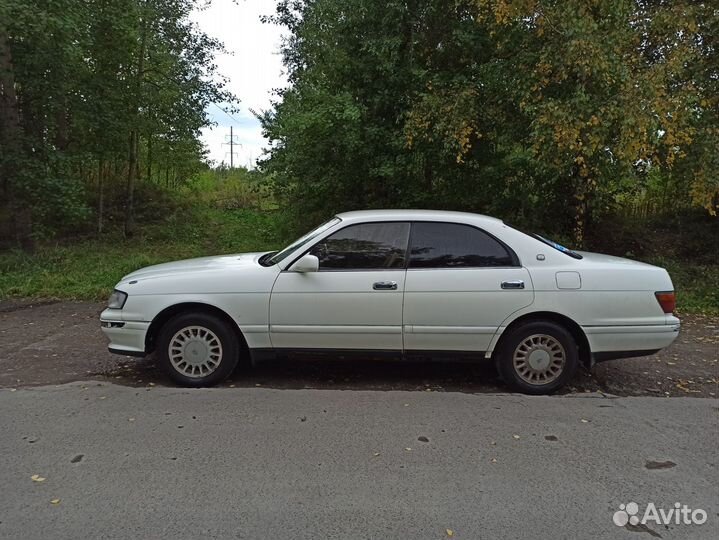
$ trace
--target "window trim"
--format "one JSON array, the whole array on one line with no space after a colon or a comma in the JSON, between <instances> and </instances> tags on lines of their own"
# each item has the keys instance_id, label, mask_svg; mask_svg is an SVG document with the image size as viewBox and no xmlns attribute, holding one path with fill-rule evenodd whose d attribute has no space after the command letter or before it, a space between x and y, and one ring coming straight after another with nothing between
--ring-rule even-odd
<instances>
[{"instance_id":1,"label":"window trim","mask_svg":"<svg viewBox=\"0 0 719 540\"><path fill-rule=\"evenodd\" d=\"M410 230L410 238L408 248L409 252L406 258L406 264L405 268L412 271L419 270L427 271L434 270L466 270L489 269L518 268L522 267L521 261L515 251L508 245L500 239L491 233L474 224L459 222L438 221L424 220L416 220L411 222L413 226L415 223L424 223L450 225L457 225L469 227L485 234L496 241L506 250L510 257L513 264L509 266L466 266L451 268L453 267L410 267L412 239L413 239L414 227Z\"/></svg>"},{"instance_id":2,"label":"window trim","mask_svg":"<svg viewBox=\"0 0 719 540\"><path fill-rule=\"evenodd\" d=\"M523 268L522 264L516 252L510 246L493 234L478 226L470 223L447 221L423 220L407 220L399 219L395 220L366 221L349 223L319 239L288 264L282 272L292 272L292 266L318 244L334 234L351 226L371 224L404 223L410 226L407 244L405 248L405 263L403 267L393 268L361 269L332 269L320 270L316 273L331 272L354 272L409 271L465 270L501 269L508 268ZM410 248L412 244L414 225L419 223L440 224L467 226L485 234L499 243L509 254L513 264L509 266L468 266L452 268L446 267L411 268L409 264L411 255Z\"/></svg>"},{"instance_id":3,"label":"window trim","mask_svg":"<svg viewBox=\"0 0 719 540\"><path fill-rule=\"evenodd\" d=\"M376 272L399 271L406 271L408 267L408 257L412 231L412 222L407 220L382 220L380 221L368 221L349 223L342 227L319 239L304 251L294 260L289 264L283 272L291 272L291 267L301 258L307 254L318 244L333 235L343 230L353 226L375 224L405 224L409 226L406 244L404 250L404 266L395 268L370 268L362 269L358 268L346 269L335 268L331 269L319 269L317 273L342 272Z\"/></svg>"}]
</instances>

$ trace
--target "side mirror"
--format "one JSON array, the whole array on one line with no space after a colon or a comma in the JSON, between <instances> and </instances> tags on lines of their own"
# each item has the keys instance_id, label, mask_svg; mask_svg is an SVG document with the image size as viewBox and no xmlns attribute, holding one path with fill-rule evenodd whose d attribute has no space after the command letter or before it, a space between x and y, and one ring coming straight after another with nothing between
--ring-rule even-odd
<instances>
[{"instance_id":1,"label":"side mirror","mask_svg":"<svg viewBox=\"0 0 719 540\"><path fill-rule=\"evenodd\" d=\"M291 271L304 273L311 272L317 272L319 269L319 260L317 256L309 254L306 254L294 263L295 264L291 267Z\"/></svg>"}]
</instances>

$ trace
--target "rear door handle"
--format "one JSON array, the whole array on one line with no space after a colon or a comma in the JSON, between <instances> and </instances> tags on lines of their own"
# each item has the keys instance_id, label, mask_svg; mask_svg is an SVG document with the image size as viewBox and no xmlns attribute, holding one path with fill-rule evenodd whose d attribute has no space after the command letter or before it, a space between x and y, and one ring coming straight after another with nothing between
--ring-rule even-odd
<instances>
[{"instance_id":1,"label":"rear door handle","mask_svg":"<svg viewBox=\"0 0 719 540\"><path fill-rule=\"evenodd\" d=\"M524 289L525 285L523 280L515 280L511 281L505 281L501 282L501 288L504 289Z\"/></svg>"},{"instance_id":2,"label":"rear door handle","mask_svg":"<svg viewBox=\"0 0 719 540\"><path fill-rule=\"evenodd\" d=\"M397 282L395 281L381 281L379 282L375 282L373 285L373 289L376 290L396 290L397 288Z\"/></svg>"}]
</instances>

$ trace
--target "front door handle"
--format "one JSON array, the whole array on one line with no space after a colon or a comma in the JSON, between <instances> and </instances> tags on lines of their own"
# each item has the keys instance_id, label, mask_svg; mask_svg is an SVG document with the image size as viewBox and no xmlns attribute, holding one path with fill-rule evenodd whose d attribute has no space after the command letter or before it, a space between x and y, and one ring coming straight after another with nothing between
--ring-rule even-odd
<instances>
[{"instance_id":1,"label":"front door handle","mask_svg":"<svg viewBox=\"0 0 719 540\"><path fill-rule=\"evenodd\" d=\"M501 288L504 289L524 289L525 285L523 280L515 280L511 281L503 281L501 284Z\"/></svg>"},{"instance_id":2,"label":"front door handle","mask_svg":"<svg viewBox=\"0 0 719 540\"><path fill-rule=\"evenodd\" d=\"M373 289L376 290L396 290L397 288L397 282L395 281L381 281L379 282L375 282L373 285Z\"/></svg>"}]
</instances>

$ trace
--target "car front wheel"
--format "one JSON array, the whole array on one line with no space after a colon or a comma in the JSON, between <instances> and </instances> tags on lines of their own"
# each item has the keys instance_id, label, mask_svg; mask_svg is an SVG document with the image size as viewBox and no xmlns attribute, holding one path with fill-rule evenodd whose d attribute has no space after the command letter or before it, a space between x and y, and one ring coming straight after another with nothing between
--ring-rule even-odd
<instances>
[{"instance_id":1,"label":"car front wheel","mask_svg":"<svg viewBox=\"0 0 719 540\"><path fill-rule=\"evenodd\" d=\"M525 323L511 330L501 344L497 361L497 368L502 378L515 389L528 394L549 394L559 389L573 377L578 364L578 354L577 345L572 335L561 325L548 321L534 321Z\"/></svg>"},{"instance_id":2,"label":"car front wheel","mask_svg":"<svg viewBox=\"0 0 719 540\"><path fill-rule=\"evenodd\" d=\"M237 335L223 320L210 314L200 313L179 314L167 322L160 332L157 348L159 363L174 381L181 385L197 387L215 385L230 375L238 363L240 346Z\"/></svg>"}]
</instances>

